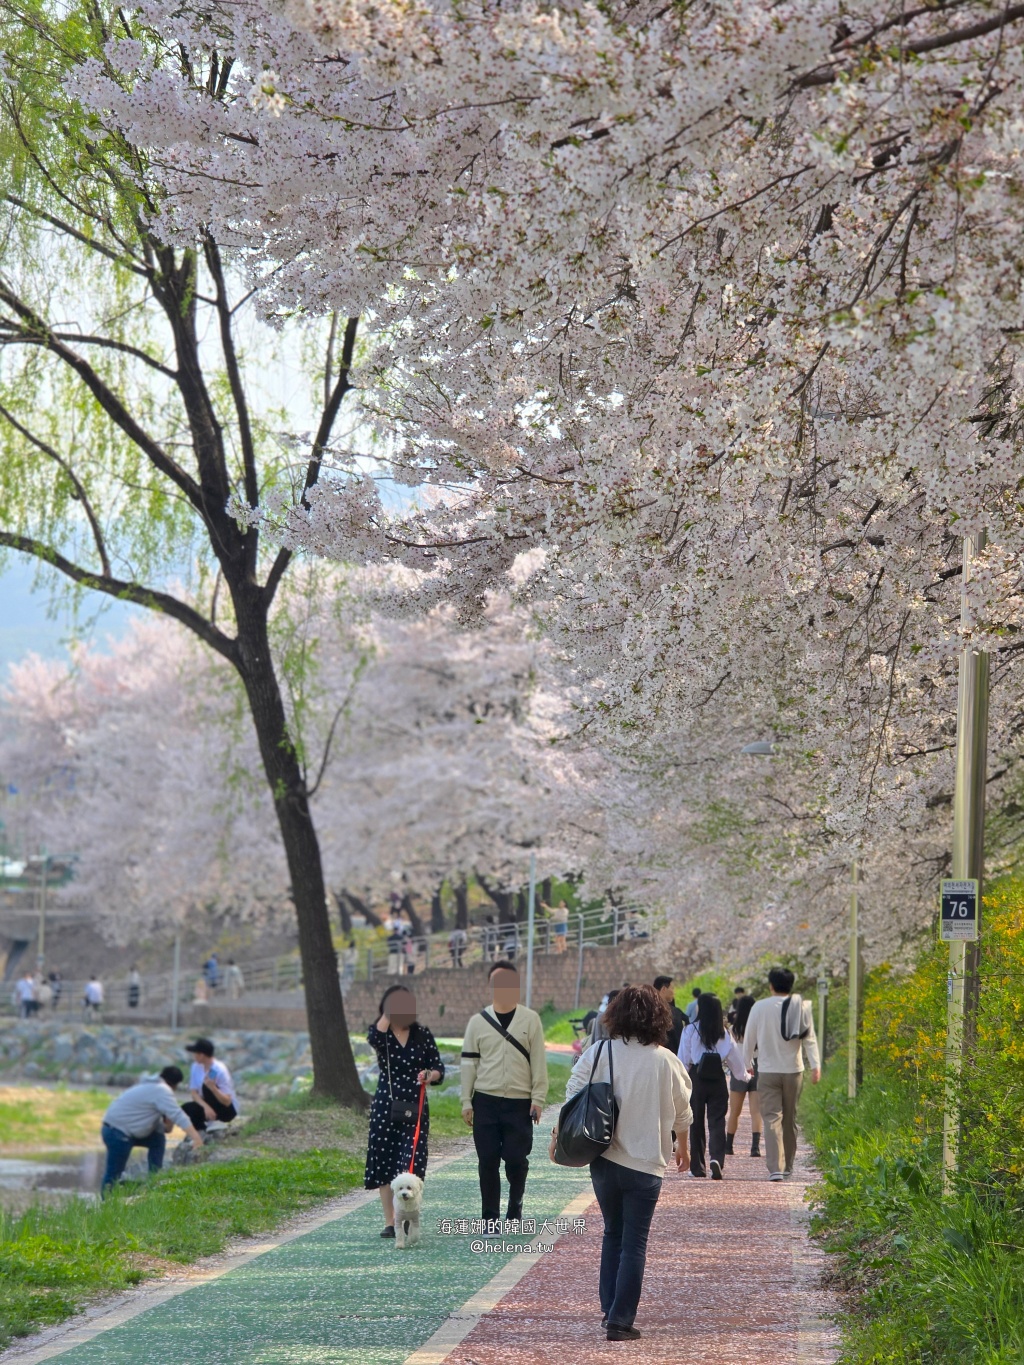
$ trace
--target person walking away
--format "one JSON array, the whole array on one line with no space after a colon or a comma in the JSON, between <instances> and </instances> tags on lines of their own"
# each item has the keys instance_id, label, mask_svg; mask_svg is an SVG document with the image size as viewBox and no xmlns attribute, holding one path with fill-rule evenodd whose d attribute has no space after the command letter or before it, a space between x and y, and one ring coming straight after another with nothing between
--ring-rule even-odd
<instances>
[{"instance_id":1,"label":"person walking away","mask_svg":"<svg viewBox=\"0 0 1024 1365\"><path fill-rule=\"evenodd\" d=\"M141 977L136 965L134 963L129 972L127 992L127 1004L130 1009L134 1009L138 1007L141 995Z\"/></svg>"},{"instance_id":2,"label":"person walking away","mask_svg":"<svg viewBox=\"0 0 1024 1365\"><path fill-rule=\"evenodd\" d=\"M456 927L449 936L448 946L453 968L461 968L463 964L462 960L467 942L467 935L466 930L460 927Z\"/></svg>"},{"instance_id":3,"label":"person walking away","mask_svg":"<svg viewBox=\"0 0 1024 1365\"><path fill-rule=\"evenodd\" d=\"M566 952L568 932L569 911L564 898L552 912L554 940L554 951L559 954Z\"/></svg>"},{"instance_id":4,"label":"person walking away","mask_svg":"<svg viewBox=\"0 0 1024 1365\"><path fill-rule=\"evenodd\" d=\"M483 1219L490 1223L500 1220L502 1160L509 1188L506 1219L521 1220L533 1134L547 1096L548 1078L544 1034L539 1014L520 1003L520 977L513 963L500 961L491 965L488 976L492 991L492 1004L470 1018L465 1031L461 1056L461 1095L463 1119L472 1128L477 1155Z\"/></svg>"},{"instance_id":5,"label":"person walking away","mask_svg":"<svg viewBox=\"0 0 1024 1365\"><path fill-rule=\"evenodd\" d=\"M672 977L661 975L654 979L653 986L669 1009L672 1022L664 1045L677 1056L682 1033L687 1021L685 1016L675 1003L675 989Z\"/></svg>"},{"instance_id":6,"label":"person walking away","mask_svg":"<svg viewBox=\"0 0 1024 1365\"><path fill-rule=\"evenodd\" d=\"M743 986L734 986L733 996L726 1012L726 1023L731 1029L735 1021L739 1002L747 993Z\"/></svg>"},{"instance_id":7,"label":"person walking away","mask_svg":"<svg viewBox=\"0 0 1024 1365\"><path fill-rule=\"evenodd\" d=\"M101 1136L107 1151L106 1167L100 1193L105 1196L123 1174L133 1147L145 1147L148 1152L148 1167L151 1174L162 1168L166 1146L166 1136L176 1125L185 1132L197 1152L203 1144L203 1137L174 1099L174 1092L183 1080L183 1074L177 1066L168 1066L156 1077L147 1078L122 1092L107 1109L102 1119Z\"/></svg>"},{"instance_id":8,"label":"person walking away","mask_svg":"<svg viewBox=\"0 0 1024 1365\"><path fill-rule=\"evenodd\" d=\"M229 999L236 1000L240 998L245 988L244 976L240 968L233 959L229 959L225 975L225 982Z\"/></svg>"},{"instance_id":9,"label":"person walking away","mask_svg":"<svg viewBox=\"0 0 1024 1365\"><path fill-rule=\"evenodd\" d=\"M48 980L41 975L37 973L35 980L36 992L36 1012L45 1011L52 1006L53 998L53 992Z\"/></svg>"},{"instance_id":10,"label":"person walking away","mask_svg":"<svg viewBox=\"0 0 1024 1365\"><path fill-rule=\"evenodd\" d=\"M212 952L209 958L203 966L203 973L210 993L215 992L219 987L221 980L221 974L218 956L216 952Z\"/></svg>"},{"instance_id":11,"label":"person walking away","mask_svg":"<svg viewBox=\"0 0 1024 1365\"><path fill-rule=\"evenodd\" d=\"M747 1080L748 1074L740 1049L726 1029L721 1001L712 993L702 993L699 998L696 1019L683 1030L678 1055L692 1081L691 1104L693 1119L690 1135L690 1174L696 1178L706 1178L705 1157L707 1152L712 1180L722 1180L727 1147L725 1122L729 1094L723 1067L728 1067L735 1078Z\"/></svg>"},{"instance_id":12,"label":"person walking away","mask_svg":"<svg viewBox=\"0 0 1024 1365\"><path fill-rule=\"evenodd\" d=\"M103 985L94 972L90 977L85 987L83 1001L86 1015L98 1016L101 1010L104 999Z\"/></svg>"},{"instance_id":13,"label":"person walking away","mask_svg":"<svg viewBox=\"0 0 1024 1365\"><path fill-rule=\"evenodd\" d=\"M32 976L27 970L15 985L14 998L17 1004L19 1017L23 1019L31 1018L35 1012L36 994L34 981Z\"/></svg>"},{"instance_id":14,"label":"person walking away","mask_svg":"<svg viewBox=\"0 0 1024 1365\"><path fill-rule=\"evenodd\" d=\"M422 1180L426 1176L429 1129L429 1105L425 1096L418 1142L413 1153L416 1122L397 1122L393 1117L395 1102L404 1102L417 1113L421 1084L439 1085L446 1073L432 1031L417 1021L414 994L404 985L394 984L382 996L377 1022L369 1028L368 1041L378 1057L379 1077L371 1107L364 1187L379 1190L385 1223L380 1237L395 1238L395 1211L391 1183L398 1174L410 1170Z\"/></svg>"},{"instance_id":15,"label":"person walking away","mask_svg":"<svg viewBox=\"0 0 1024 1365\"><path fill-rule=\"evenodd\" d=\"M745 1096L748 1102L752 1128L751 1157L759 1157L761 1153L761 1113L758 1092L757 1062L755 1057L753 1064L753 1075L749 1081L740 1081L731 1075L729 1083L729 1113L726 1125L726 1156L734 1155L734 1141ZM738 1044L742 1045L750 1012L755 1003L755 997L745 993L735 999L731 1008L734 1014L731 1031Z\"/></svg>"},{"instance_id":16,"label":"person walking away","mask_svg":"<svg viewBox=\"0 0 1024 1365\"><path fill-rule=\"evenodd\" d=\"M230 1123L239 1114L237 1096L231 1073L224 1063L216 1059L214 1044L209 1038L199 1037L185 1048L193 1057L189 1082L191 1099L181 1106L198 1131L205 1131L210 1122Z\"/></svg>"},{"instance_id":17,"label":"person walking away","mask_svg":"<svg viewBox=\"0 0 1024 1365\"><path fill-rule=\"evenodd\" d=\"M58 1008L63 988L63 981L62 976L59 970L54 970L49 973L49 982L51 986L53 994L52 998L54 1011Z\"/></svg>"},{"instance_id":18,"label":"person walking away","mask_svg":"<svg viewBox=\"0 0 1024 1365\"><path fill-rule=\"evenodd\" d=\"M599 1287L602 1322L609 1341L636 1340L642 1335L634 1324L643 1286L649 1230L674 1145L676 1167L682 1171L690 1160L686 1136L691 1123L690 1080L679 1060L660 1044L672 1022L666 1002L651 985L624 987L607 1006L605 1017L610 1041L585 1051L574 1066L565 1091L567 1100L586 1086L596 1068L595 1080L605 1080L609 1073L606 1051L612 1049L611 1066L618 1116L610 1146L589 1168L604 1222ZM552 1133L552 1153L558 1127Z\"/></svg>"},{"instance_id":19,"label":"person walking away","mask_svg":"<svg viewBox=\"0 0 1024 1365\"><path fill-rule=\"evenodd\" d=\"M388 956L387 961L387 975L398 976L402 965L402 958L403 938L400 921L393 919L388 934L386 943Z\"/></svg>"},{"instance_id":20,"label":"person walking away","mask_svg":"<svg viewBox=\"0 0 1024 1365\"><path fill-rule=\"evenodd\" d=\"M692 999L684 1011L687 1021L691 1023L695 1020L697 1012L697 1003L702 992L700 988L693 988L692 993Z\"/></svg>"},{"instance_id":21,"label":"person walking away","mask_svg":"<svg viewBox=\"0 0 1024 1365\"><path fill-rule=\"evenodd\" d=\"M756 1057L758 1064L758 1090L765 1137L765 1154L770 1180L779 1181L792 1176L797 1148L797 1112L806 1064L815 1085L820 1079L820 1059L810 1003L793 994L794 974L787 968L773 968L768 975L771 996L757 1001L750 1011L744 1033L744 1055L748 1068Z\"/></svg>"},{"instance_id":22,"label":"person walking away","mask_svg":"<svg viewBox=\"0 0 1024 1365\"><path fill-rule=\"evenodd\" d=\"M346 995L355 979L358 957L358 950L354 938L351 938L342 952L342 964L341 985L342 995Z\"/></svg>"}]
</instances>

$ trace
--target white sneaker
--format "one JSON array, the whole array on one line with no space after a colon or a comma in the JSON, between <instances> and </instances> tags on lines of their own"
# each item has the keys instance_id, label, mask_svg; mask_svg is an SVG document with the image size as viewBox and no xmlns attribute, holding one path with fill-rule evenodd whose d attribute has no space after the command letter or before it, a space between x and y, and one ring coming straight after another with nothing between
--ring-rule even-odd
<instances>
[{"instance_id":1,"label":"white sneaker","mask_svg":"<svg viewBox=\"0 0 1024 1365\"><path fill-rule=\"evenodd\" d=\"M785 1179L781 1172L774 1172L769 1175L769 1180L772 1182L781 1182Z\"/></svg>"}]
</instances>

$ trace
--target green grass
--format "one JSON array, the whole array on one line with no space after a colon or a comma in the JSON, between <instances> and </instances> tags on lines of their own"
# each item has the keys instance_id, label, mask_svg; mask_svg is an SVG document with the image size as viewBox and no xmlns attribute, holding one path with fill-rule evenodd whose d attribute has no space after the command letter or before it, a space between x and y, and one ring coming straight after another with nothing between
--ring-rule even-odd
<instances>
[{"instance_id":1,"label":"green grass","mask_svg":"<svg viewBox=\"0 0 1024 1365\"><path fill-rule=\"evenodd\" d=\"M51 1088L40 1086L0 1086L0 1154L48 1151L64 1147L93 1148L97 1145L101 1118L110 1102L110 1095L98 1090L71 1090L61 1087Z\"/></svg>"},{"instance_id":2,"label":"green grass","mask_svg":"<svg viewBox=\"0 0 1024 1365\"><path fill-rule=\"evenodd\" d=\"M363 1152L326 1149L284 1155L255 1154L183 1168L171 1168L144 1184L124 1186L100 1204L72 1198L58 1205L36 1205L18 1217L0 1215L0 1349L13 1337L58 1321L81 1309L96 1294L123 1289L160 1270L167 1261L185 1263L221 1250L230 1239L266 1231L293 1214L362 1184ZM265 1131L275 1130L272 1116ZM254 1119L245 1140L253 1136Z\"/></svg>"},{"instance_id":3,"label":"green grass","mask_svg":"<svg viewBox=\"0 0 1024 1365\"><path fill-rule=\"evenodd\" d=\"M857 1293L855 1308L845 1317L842 1365L1017 1365L1024 1360L1024 1191L1017 1185L966 1180L950 1198L942 1197L940 1177L941 1134L925 1131L915 1092L899 1082L870 1076L853 1103L845 1097L845 1059L838 1053L819 1088L807 1087L801 1104L803 1124L816 1145L823 1180L816 1197L815 1230L833 1255L838 1284Z\"/></svg>"}]
</instances>

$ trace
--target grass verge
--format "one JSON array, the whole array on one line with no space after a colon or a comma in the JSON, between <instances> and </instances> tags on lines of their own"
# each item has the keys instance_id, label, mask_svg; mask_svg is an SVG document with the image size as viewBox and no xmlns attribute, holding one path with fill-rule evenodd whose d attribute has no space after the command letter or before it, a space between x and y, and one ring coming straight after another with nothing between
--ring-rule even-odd
<instances>
[{"instance_id":1,"label":"grass verge","mask_svg":"<svg viewBox=\"0 0 1024 1365\"><path fill-rule=\"evenodd\" d=\"M267 1231L294 1214L361 1185L364 1163L365 1119L314 1100L297 1100L266 1113L261 1131L258 1117L237 1135L245 1150L190 1167L170 1168L144 1184L124 1187L102 1203L72 1198L58 1205L38 1205L17 1217L0 1215L0 1349L14 1337L71 1316L99 1293L121 1290L159 1272L169 1263L187 1263L219 1251L232 1239ZM316 1127L326 1145L313 1150L290 1151L296 1126Z\"/></svg>"},{"instance_id":2,"label":"grass verge","mask_svg":"<svg viewBox=\"0 0 1024 1365\"><path fill-rule=\"evenodd\" d=\"M0 1155L7 1155L95 1145L102 1115L110 1103L110 1095L100 1090L76 1090L35 1086L0 1086Z\"/></svg>"}]
</instances>

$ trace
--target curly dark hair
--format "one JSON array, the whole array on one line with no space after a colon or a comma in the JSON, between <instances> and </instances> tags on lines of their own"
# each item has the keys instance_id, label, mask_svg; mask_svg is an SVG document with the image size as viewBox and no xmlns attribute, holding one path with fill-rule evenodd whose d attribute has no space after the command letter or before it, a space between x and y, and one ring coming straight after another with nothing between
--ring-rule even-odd
<instances>
[{"instance_id":1,"label":"curly dark hair","mask_svg":"<svg viewBox=\"0 0 1024 1365\"><path fill-rule=\"evenodd\" d=\"M623 987L608 1004L603 1017L604 1027L610 1038L635 1039L643 1045L664 1044L672 1024L672 1017L668 1006L651 985L640 985Z\"/></svg>"}]
</instances>

